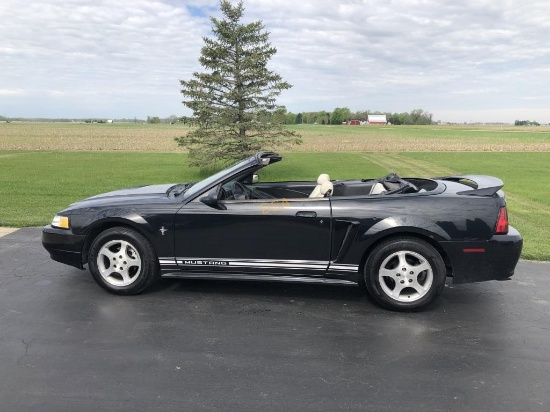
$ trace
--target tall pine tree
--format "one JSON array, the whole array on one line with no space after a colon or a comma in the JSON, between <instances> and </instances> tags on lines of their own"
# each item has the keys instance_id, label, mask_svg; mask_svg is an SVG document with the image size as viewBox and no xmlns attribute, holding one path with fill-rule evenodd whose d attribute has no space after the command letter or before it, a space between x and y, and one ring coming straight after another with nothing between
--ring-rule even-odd
<instances>
[{"instance_id":1,"label":"tall pine tree","mask_svg":"<svg viewBox=\"0 0 550 412\"><path fill-rule=\"evenodd\" d=\"M269 34L261 21L245 24L240 23L245 9L241 0L235 7L228 0L222 0L220 4L223 15L221 21L211 16L213 38L203 37L204 45L201 50L200 64L207 70L203 73L194 72L190 81L181 80L182 92L186 99L182 102L193 111L193 117L187 120L198 126L185 136L176 138L178 145L188 148L192 165L204 167L239 159L262 150L277 150L301 143L301 137L293 131L286 129L273 118L273 112L285 108L276 104L276 99L282 91L293 87L277 74L267 68L268 62L277 51L269 42Z\"/></svg>"}]
</instances>

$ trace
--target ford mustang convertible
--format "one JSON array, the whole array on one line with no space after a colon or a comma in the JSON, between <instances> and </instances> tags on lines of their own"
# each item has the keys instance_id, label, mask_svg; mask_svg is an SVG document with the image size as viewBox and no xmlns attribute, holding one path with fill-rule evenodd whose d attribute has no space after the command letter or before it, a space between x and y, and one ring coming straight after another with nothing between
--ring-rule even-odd
<instances>
[{"instance_id":1,"label":"ford mustang convertible","mask_svg":"<svg viewBox=\"0 0 550 412\"><path fill-rule=\"evenodd\" d=\"M159 278L194 278L343 283L355 283L366 290L378 304L393 310L416 310L429 304L443 291L447 277L457 284L510 278L513 274L522 249L522 239L517 230L509 226L502 181L490 176L467 175L432 178L401 178L394 174L377 179L331 180L326 172L310 182L259 182L257 171L283 159L275 152L261 152L199 182L148 186L119 190L95 196L75 203L59 213L43 230L42 243L54 260L80 268L87 264L94 279L101 287L114 294L133 295L143 291Z\"/></svg>"}]
</instances>

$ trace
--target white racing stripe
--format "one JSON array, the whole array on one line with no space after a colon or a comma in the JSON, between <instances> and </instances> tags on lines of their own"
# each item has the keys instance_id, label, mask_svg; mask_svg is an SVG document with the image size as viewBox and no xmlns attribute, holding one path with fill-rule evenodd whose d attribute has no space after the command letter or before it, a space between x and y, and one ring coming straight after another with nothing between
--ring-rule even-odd
<instances>
[{"instance_id":1,"label":"white racing stripe","mask_svg":"<svg viewBox=\"0 0 550 412\"><path fill-rule=\"evenodd\" d=\"M219 259L192 257L177 257L176 259L170 258L160 258L159 262L161 266L174 266L195 267L210 266L214 267L221 266L225 266L247 268L278 268L295 269L326 270L327 268L332 271L355 272L358 270L358 265L348 264L336 264L332 263L329 268L329 262L322 261L298 260L262 259Z\"/></svg>"},{"instance_id":2,"label":"white racing stripe","mask_svg":"<svg viewBox=\"0 0 550 412\"><path fill-rule=\"evenodd\" d=\"M352 271L354 272L358 270L358 265L348 264L331 264L329 268L329 270L338 271L344 271L349 272L347 271Z\"/></svg>"},{"instance_id":3,"label":"white racing stripe","mask_svg":"<svg viewBox=\"0 0 550 412\"><path fill-rule=\"evenodd\" d=\"M223 266L240 267L263 268L277 268L300 269L305 269L324 270L328 267L328 262L319 261L297 260L255 259L221 259L199 258L184 258L178 257L176 259L179 264L187 267L204 266Z\"/></svg>"},{"instance_id":4,"label":"white racing stripe","mask_svg":"<svg viewBox=\"0 0 550 412\"><path fill-rule=\"evenodd\" d=\"M162 265L177 265L177 261L175 259L171 258L166 258L162 257L164 258L159 258L159 264Z\"/></svg>"}]
</instances>

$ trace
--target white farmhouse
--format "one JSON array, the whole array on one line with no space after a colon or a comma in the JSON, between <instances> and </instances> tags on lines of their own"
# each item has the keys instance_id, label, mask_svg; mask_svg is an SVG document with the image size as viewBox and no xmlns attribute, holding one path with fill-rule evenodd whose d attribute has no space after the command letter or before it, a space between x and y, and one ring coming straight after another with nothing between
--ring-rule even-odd
<instances>
[{"instance_id":1,"label":"white farmhouse","mask_svg":"<svg viewBox=\"0 0 550 412\"><path fill-rule=\"evenodd\" d=\"M373 115L369 114L368 117L367 124L387 124L386 114L380 115Z\"/></svg>"}]
</instances>

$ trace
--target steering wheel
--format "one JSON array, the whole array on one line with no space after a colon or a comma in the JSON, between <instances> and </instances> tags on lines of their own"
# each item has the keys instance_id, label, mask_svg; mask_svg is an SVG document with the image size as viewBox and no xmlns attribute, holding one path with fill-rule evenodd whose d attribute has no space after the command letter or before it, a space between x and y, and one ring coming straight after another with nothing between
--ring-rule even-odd
<instances>
[{"instance_id":1,"label":"steering wheel","mask_svg":"<svg viewBox=\"0 0 550 412\"><path fill-rule=\"evenodd\" d=\"M249 199L249 195L248 191L244 185L237 181L233 181L230 185L226 190L227 194L226 192L227 199L236 200L244 200Z\"/></svg>"}]
</instances>

